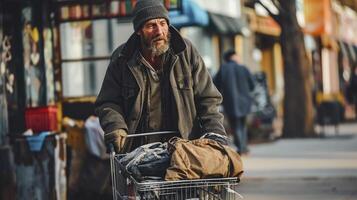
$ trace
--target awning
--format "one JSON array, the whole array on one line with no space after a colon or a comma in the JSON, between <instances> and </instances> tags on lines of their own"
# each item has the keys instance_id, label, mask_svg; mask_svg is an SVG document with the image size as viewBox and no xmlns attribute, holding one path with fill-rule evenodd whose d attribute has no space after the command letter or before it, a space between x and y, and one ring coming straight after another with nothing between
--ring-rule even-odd
<instances>
[{"instance_id":1,"label":"awning","mask_svg":"<svg viewBox=\"0 0 357 200\"><path fill-rule=\"evenodd\" d=\"M209 23L209 27L214 29L214 31L215 31L222 34L233 34L231 35L240 34L245 35L249 34L249 30L247 27L245 22L240 18L234 18L218 14L212 13L208 13L210 21Z\"/></svg>"},{"instance_id":2,"label":"awning","mask_svg":"<svg viewBox=\"0 0 357 200\"><path fill-rule=\"evenodd\" d=\"M170 20L171 23L174 27L179 28L189 26L207 26L209 23L209 19L207 11L204 10L192 0L182 0L182 11L175 10L169 12Z\"/></svg>"}]
</instances>

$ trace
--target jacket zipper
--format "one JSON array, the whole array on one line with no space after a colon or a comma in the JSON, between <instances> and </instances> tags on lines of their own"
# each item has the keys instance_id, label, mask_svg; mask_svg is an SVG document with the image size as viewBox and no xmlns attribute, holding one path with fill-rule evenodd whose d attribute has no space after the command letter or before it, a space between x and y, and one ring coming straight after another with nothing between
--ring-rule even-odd
<instances>
[{"instance_id":1,"label":"jacket zipper","mask_svg":"<svg viewBox=\"0 0 357 200\"><path fill-rule=\"evenodd\" d=\"M136 81L136 82L139 86L140 89L139 93L141 97L140 104L139 114L138 114L137 118L133 127L133 133L128 133L131 134L135 134L135 132L136 130L141 117L143 108L144 100L142 92L142 87L139 83L138 79L137 74L132 68L132 66L129 66L128 62L127 64L130 71L134 77ZM132 120L131 118L130 120Z\"/></svg>"}]
</instances>

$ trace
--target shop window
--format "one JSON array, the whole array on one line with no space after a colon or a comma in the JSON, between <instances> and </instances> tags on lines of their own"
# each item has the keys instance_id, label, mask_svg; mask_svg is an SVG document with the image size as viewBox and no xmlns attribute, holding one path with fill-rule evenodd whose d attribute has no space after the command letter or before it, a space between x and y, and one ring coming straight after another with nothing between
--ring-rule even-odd
<instances>
[{"instance_id":1,"label":"shop window","mask_svg":"<svg viewBox=\"0 0 357 200\"><path fill-rule=\"evenodd\" d=\"M126 41L133 32L133 28L130 17L133 8L138 0L91 0L87 1L73 0L56 0L56 18L59 23L60 45L61 54L62 86L62 93L64 98L80 97L85 96L96 96L100 89L110 58L111 54L118 46ZM181 8L181 0L163 0L165 7L169 10L177 10Z\"/></svg>"},{"instance_id":2,"label":"shop window","mask_svg":"<svg viewBox=\"0 0 357 200\"><path fill-rule=\"evenodd\" d=\"M41 18L41 12L37 12L40 6L36 4L31 6L24 6L21 10L22 16L22 20L21 24L22 28L22 43L23 51L22 53L24 65L24 78L25 82L26 104L27 107L33 107L54 104L55 100L54 75L53 56L53 34L48 17Z\"/></svg>"},{"instance_id":3,"label":"shop window","mask_svg":"<svg viewBox=\"0 0 357 200\"><path fill-rule=\"evenodd\" d=\"M111 50L110 45L108 39L110 30L109 29L107 20L98 20L96 21L90 21L67 23L61 24L60 28L61 40L61 55L63 60L74 59L80 59L84 57L91 57L108 56Z\"/></svg>"},{"instance_id":4,"label":"shop window","mask_svg":"<svg viewBox=\"0 0 357 200\"><path fill-rule=\"evenodd\" d=\"M132 24L129 22L121 21L119 24L117 19L104 19L100 20L61 23L60 27L62 62L62 74L63 96L68 97L95 96L98 94L103 79L110 59L111 53L122 43L126 41L133 32Z\"/></svg>"},{"instance_id":5,"label":"shop window","mask_svg":"<svg viewBox=\"0 0 357 200\"><path fill-rule=\"evenodd\" d=\"M200 27L186 27L181 29L181 32L183 36L190 39L199 52L203 59L207 68L211 74L214 74L217 70L219 66L219 43L216 36L209 33L204 29Z\"/></svg>"},{"instance_id":6,"label":"shop window","mask_svg":"<svg viewBox=\"0 0 357 200\"><path fill-rule=\"evenodd\" d=\"M99 91L108 65L110 60L101 60L99 61L72 62L64 63L62 65L62 73L63 89L64 87L63 93L63 97L93 96L99 93Z\"/></svg>"},{"instance_id":7,"label":"shop window","mask_svg":"<svg viewBox=\"0 0 357 200\"><path fill-rule=\"evenodd\" d=\"M58 13L58 17L59 21L63 22L83 20L90 20L108 18L126 17L131 15L132 10L136 4L137 0L94 0L85 1L75 0L67 0L65 1L61 0L57 0L57 7L59 7ZM181 0L163 0L163 3L168 10L177 10L181 8Z\"/></svg>"}]
</instances>

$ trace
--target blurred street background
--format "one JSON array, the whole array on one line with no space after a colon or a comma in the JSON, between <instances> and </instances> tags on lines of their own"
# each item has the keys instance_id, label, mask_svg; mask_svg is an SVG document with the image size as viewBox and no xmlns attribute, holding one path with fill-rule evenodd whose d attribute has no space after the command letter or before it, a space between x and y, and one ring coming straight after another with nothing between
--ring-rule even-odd
<instances>
[{"instance_id":1,"label":"blurred street background","mask_svg":"<svg viewBox=\"0 0 357 200\"><path fill-rule=\"evenodd\" d=\"M245 172L238 191L248 200L273 199L312 199L357 199L357 0L162 0L169 12L171 25L178 29L182 36L189 39L201 55L210 74L214 77L223 63L223 53L233 48L239 56L241 64L245 65L254 76L255 88L251 95L254 101L252 111L247 118L247 126L250 152L243 155ZM103 132L94 113L94 102L101 86L112 52L129 38L133 31L131 12L137 0L0 0L0 198L5 200L22 199L95 199L103 200L112 198L108 157L103 141ZM233 133L226 119L225 125L228 135Z\"/></svg>"},{"instance_id":2,"label":"blurred street background","mask_svg":"<svg viewBox=\"0 0 357 200\"><path fill-rule=\"evenodd\" d=\"M268 143L251 145L251 155L243 157L244 165L246 170L238 191L247 199L262 200L275 200L286 199L293 200L312 199L317 200L321 199L348 200L357 199L357 124L353 123L341 124L338 135L332 127L327 128L325 136L321 138L301 139L296 139L290 140L282 139Z\"/></svg>"}]
</instances>

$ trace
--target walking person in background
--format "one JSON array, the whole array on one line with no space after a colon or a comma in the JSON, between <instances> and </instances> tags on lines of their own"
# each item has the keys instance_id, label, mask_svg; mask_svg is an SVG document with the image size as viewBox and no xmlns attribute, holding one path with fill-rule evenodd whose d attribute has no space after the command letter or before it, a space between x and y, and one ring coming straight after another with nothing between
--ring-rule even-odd
<instances>
[{"instance_id":1,"label":"walking person in background","mask_svg":"<svg viewBox=\"0 0 357 200\"><path fill-rule=\"evenodd\" d=\"M354 69L353 73L351 75L350 83L349 88L351 95L352 98L351 98L353 105L354 103L355 114L355 118L357 121L357 65Z\"/></svg>"},{"instance_id":2,"label":"walking person in background","mask_svg":"<svg viewBox=\"0 0 357 200\"><path fill-rule=\"evenodd\" d=\"M224 53L224 60L225 62L220 68L214 79L214 82L221 93L223 97L223 103L224 111L228 119L230 125L233 132L234 142L237 148L238 153L242 154L246 154L249 152L248 147L248 143L246 123L246 117L250 112L253 101L251 93L254 88L254 83L253 78L251 74L247 68L241 64L239 57L234 50L229 50Z\"/></svg>"},{"instance_id":3,"label":"walking person in background","mask_svg":"<svg viewBox=\"0 0 357 200\"><path fill-rule=\"evenodd\" d=\"M96 111L105 134L104 139L107 144L113 144L116 152L127 152L143 144L153 142L165 140L161 137L150 140L125 142L127 134L133 134L146 132L169 131L178 132L180 137L187 139L196 139L207 133L215 133L219 136L226 134L223 125L223 116L219 111L219 106L222 101L222 96L214 85L202 59L198 52L187 39L182 38L178 31L170 25L168 13L160 0L142 0L137 2L133 12L133 20L134 32L126 43L117 48L112 56L99 94L95 103Z\"/></svg>"}]
</instances>

